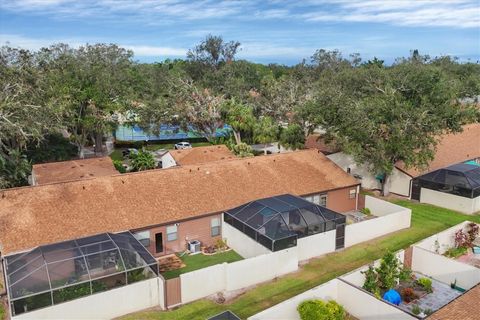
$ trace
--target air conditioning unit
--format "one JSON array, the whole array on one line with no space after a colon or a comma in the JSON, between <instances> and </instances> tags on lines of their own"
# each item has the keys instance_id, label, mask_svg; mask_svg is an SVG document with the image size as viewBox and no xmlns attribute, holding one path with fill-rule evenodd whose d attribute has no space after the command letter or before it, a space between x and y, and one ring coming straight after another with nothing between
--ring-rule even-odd
<instances>
[{"instance_id":1,"label":"air conditioning unit","mask_svg":"<svg viewBox=\"0 0 480 320\"><path fill-rule=\"evenodd\" d=\"M201 245L200 241L196 240L193 240L188 242L188 248L191 253L192 254L196 254L201 252Z\"/></svg>"}]
</instances>

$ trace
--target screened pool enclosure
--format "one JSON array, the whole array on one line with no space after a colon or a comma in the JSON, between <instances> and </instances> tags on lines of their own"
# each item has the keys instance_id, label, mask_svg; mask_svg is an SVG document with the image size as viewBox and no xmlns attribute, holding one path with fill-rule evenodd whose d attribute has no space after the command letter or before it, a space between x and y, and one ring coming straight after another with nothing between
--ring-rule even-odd
<instances>
[{"instance_id":1,"label":"screened pool enclosure","mask_svg":"<svg viewBox=\"0 0 480 320\"><path fill-rule=\"evenodd\" d=\"M337 248L343 247L344 243L344 234L346 218L344 215L337 213L322 206L317 205L301 198L288 194L257 200L256 200L224 212L224 221L229 224L272 251L277 251L291 247L296 246L297 239L337 229L336 244Z\"/></svg>"},{"instance_id":2,"label":"screened pool enclosure","mask_svg":"<svg viewBox=\"0 0 480 320\"><path fill-rule=\"evenodd\" d=\"M480 196L480 166L466 163L460 163L462 164L457 164L431 172L419 177L414 180L414 186L418 186L420 188L425 188L437 191L451 194L472 199Z\"/></svg>"},{"instance_id":3,"label":"screened pool enclosure","mask_svg":"<svg viewBox=\"0 0 480 320\"><path fill-rule=\"evenodd\" d=\"M115 234L107 233L38 247L28 252L6 256L4 261L7 289L11 310L13 316L26 312L64 302L147 279L156 277L158 273L158 267L156 261L146 249L134 237L130 232Z\"/></svg>"}]
</instances>

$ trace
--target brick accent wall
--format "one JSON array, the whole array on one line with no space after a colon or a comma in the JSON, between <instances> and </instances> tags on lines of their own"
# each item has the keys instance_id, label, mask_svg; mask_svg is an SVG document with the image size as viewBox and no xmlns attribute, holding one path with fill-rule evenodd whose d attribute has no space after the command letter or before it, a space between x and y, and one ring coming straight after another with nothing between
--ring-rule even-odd
<instances>
[{"instance_id":1,"label":"brick accent wall","mask_svg":"<svg viewBox=\"0 0 480 320\"><path fill-rule=\"evenodd\" d=\"M149 229L150 233L150 245L147 249L155 256L160 256L177 252L181 252L187 249L187 244L189 240L199 240L202 246L207 246L215 244L216 240L221 239L221 229L220 232L220 236L211 237L211 220L214 218L219 218L221 222L221 214L215 214L210 216L179 222L177 228L177 239L173 241L167 241L167 227L174 224L174 223L167 225L151 228ZM163 243L163 252L156 253L155 235L158 233L162 233Z\"/></svg>"}]
</instances>

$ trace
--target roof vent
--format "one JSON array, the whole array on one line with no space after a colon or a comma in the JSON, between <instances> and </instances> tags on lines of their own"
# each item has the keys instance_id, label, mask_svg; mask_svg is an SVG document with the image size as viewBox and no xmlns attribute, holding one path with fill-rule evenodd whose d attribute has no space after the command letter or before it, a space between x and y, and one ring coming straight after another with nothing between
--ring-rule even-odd
<instances>
[{"instance_id":1,"label":"roof vent","mask_svg":"<svg viewBox=\"0 0 480 320\"><path fill-rule=\"evenodd\" d=\"M82 186L83 190L85 190L87 188L84 186Z\"/></svg>"},{"instance_id":2,"label":"roof vent","mask_svg":"<svg viewBox=\"0 0 480 320\"><path fill-rule=\"evenodd\" d=\"M123 180L121 180L122 184L125 184L125 181Z\"/></svg>"},{"instance_id":3,"label":"roof vent","mask_svg":"<svg viewBox=\"0 0 480 320\"><path fill-rule=\"evenodd\" d=\"M192 172L192 169L189 169L189 172Z\"/></svg>"}]
</instances>

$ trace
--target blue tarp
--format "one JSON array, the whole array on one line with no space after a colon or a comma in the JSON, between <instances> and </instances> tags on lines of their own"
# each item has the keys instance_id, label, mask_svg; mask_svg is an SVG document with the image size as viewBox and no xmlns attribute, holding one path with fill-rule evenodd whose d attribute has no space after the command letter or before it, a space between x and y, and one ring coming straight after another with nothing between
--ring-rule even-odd
<instances>
[{"instance_id":1,"label":"blue tarp","mask_svg":"<svg viewBox=\"0 0 480 320\"><path fill-rule=\"evenodd\" d=\"M383 299L395 305L398 305L402 302L400 294L395 290L394 289L390 289L383 295Z\"/></svg>"}]
</instances>

